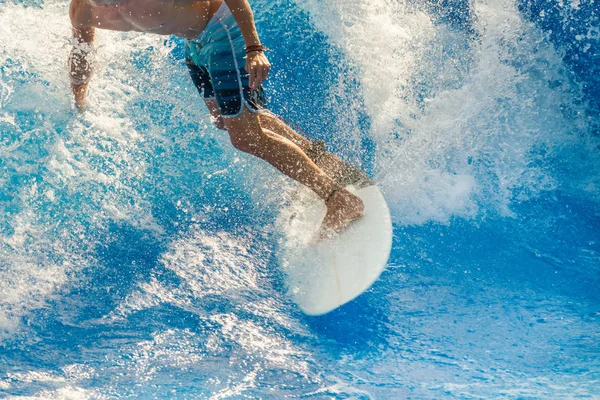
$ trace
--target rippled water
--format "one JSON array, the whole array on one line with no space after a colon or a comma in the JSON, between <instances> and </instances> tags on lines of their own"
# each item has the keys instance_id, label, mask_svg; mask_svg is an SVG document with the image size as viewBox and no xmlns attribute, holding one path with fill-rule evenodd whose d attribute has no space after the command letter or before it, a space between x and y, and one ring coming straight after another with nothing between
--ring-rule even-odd
<instances>
[{"instance_id":1,"label":"rippled water","mask_svg":"<svg viewBox=\"0 0 600 400\"><path fill-rule=\"evenodd\" d=\"M147 398L595 398L600 396L600 207L599 115L600 7L594 0L550 1L525 0L369 1L254 1L260 32L274 67L268 87L271 109L296 123L312 137L326 140L334 152L366 169L379 182L392 210L395 246L387 270L369 292L335 312L319 318L304 316L287 297L277 255L281 232L275 220L292 184L264 163L234 150L225 134L213 128L187 76L180 39L100 31L88 112L80 117L72 110L66 66L70 35L66 1L0 2L0 395L11 398L70 399Z\"/></svg>"}]
</instances>

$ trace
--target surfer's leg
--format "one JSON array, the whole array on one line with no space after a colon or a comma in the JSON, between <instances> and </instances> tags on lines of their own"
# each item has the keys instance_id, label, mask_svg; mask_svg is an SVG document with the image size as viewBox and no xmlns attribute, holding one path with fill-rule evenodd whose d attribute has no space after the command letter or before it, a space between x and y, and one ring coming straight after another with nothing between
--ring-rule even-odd
<instances>
[{"instance_id":1,"label":"surfer's leg","mask_svg":"<svg viewBox=\"0 0 600 400\"><path fill-rule=\"evenodd\" d=\"M260 114L260 122L263 127L290 140L302 149L311 160L338 184L344 186L352 184L358 187L368 186L373 184L373 182L366 173L350 164L346 163L339 157L327 151L324 142L319 140L315 141L310 140L300 134L292 128L281 118L269 111Z\"/></svg>"},{"instance_id":2,"label":"surfer's leg","mask_svg":"<svg viewBox=\"0 0 600 400\"><path fill-rule=\"evenodd\" d=\"M291 141L299 147L305 152L309 151L312 141L303 136L290 127L278 116L271 112L266 112L259 115L261 125L266 129L267 129L282 136Z\"/></svg>"},{"instance_id":3,"label":"surfer's leg","mask_svg":"<svg viewBox=\"0 0 600 400\"><path fill-rule=\"evenodd\" d=\"M257 113L253 113L245 108L238 116L230 117L224 116L225 125L230 135L232 144L238 149L267 161L276 168L289 177L303 184L312 190L326 202L327 211L323 224L322 236L325 236L328 231L338 232L345 228L349 223L357 219L362 215L364 208L362 200L337 184L314 163L293 141L262 127Z\"/></svg>"},{"instance_id":4,"label":"surfer's leg","mask_svg":"<svg viewBox=\"0 0 600 400\"><path fill-rule=\"evenodd\" d=\"M225 125L230 135L231 142L237 149L256 156L268 162L288 176L304 184L311 189L320 197L324 199L328 197L331 192L339 188L314 162L310 160L300 147L290 140L269 130L262 127L258 115L244 109L239 116L232 117L224 116Z\"/></svg>"},{"instance_id":5,"label":"surfer's leg","mask_svg":"<svg viewBox=\"0 0 600 400\"><path fill-rule=\"evenodd\" d=\"M222 130L226 129L217 101L213 99L204 100L207 108L211 115L211 120L215 127Z\"/></svg>"},{"instance_id":6,"label":"surfer's leg","mask_svg":"<svg viewBox=\"0 0 600 400\"><path fill-rule=\"evenodd\" d=\"M337 183L343 186L353 184L359 187L373 184L370 178L361 170L349 164L345 163L342 159L335 155L326 151L325 144L322 140L312 141L303 136L290 127L284 120L269 111L260 113L259 118L262 127L293 142L298 147L320 168ZM205 104L211 115L211 119L214 125L219 129L225 129L224 122L217 101L213 98L204 98Z\"/></svg>"}]
</instances>

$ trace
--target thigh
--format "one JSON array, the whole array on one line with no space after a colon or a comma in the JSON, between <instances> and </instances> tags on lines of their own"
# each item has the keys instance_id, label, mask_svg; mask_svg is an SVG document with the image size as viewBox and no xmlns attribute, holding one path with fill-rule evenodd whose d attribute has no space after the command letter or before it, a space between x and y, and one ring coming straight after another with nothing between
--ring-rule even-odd
<instances>
[{"instance_id":1,"label":"thigh","mask_svg":"<svg viewBox=\"0 0 600 400\"><path fill-rule=\"evenodd\" d=\"M257 113L253 113L246 109L243 109L238 115L223 119L226 128L232 137L248 137L260 135L262 132L262 127Z\"/></svg>"}]
</instances>

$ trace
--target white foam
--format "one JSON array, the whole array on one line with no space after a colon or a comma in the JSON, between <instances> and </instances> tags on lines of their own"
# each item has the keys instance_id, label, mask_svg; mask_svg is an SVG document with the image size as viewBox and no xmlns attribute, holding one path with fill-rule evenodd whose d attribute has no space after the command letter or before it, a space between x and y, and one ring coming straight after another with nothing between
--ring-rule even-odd
<instances>
[{"instance_id":1,"label":"white foam","mask_svg":"<svg viewBox=\"0 0 600 400\"><path fill-rule=\"evenodd\" d=\"M377 179L383 187L396 221L402 223L447 222L453 215L468 218L490 211L512 216L511 204L557 187L546 161L555 156L562 146L570 142L570 135L575 129L573 121L565 116L579 94L563 69L560 51L556 51L541 31L521 17L514 0L489 1L479 0L470 3L473 31L462 31L437 22L424 9L405 1L368 0L351 0L340 2L313 1L297 1L298 6L309 12L315 27L327 34L332 43L340 47L358 74L367 114L371 120L370 136L377 143L376 159Z\"/></svg>"},{"instance_id":2,"label":"white foam","mask_svg":"<svg viewBox=\"0 0 600 400\"><path fill-rule=\"evenodd\" d=\"M144 95L170 102L193 113L200 113L200 107L182 107L183 103L194 101L193 87L189 85L187 96L173 96L174 83L185 80L184 68L169 68L168 47L163 44L164 38L158 36L99 31L96 36L95 72L88 95L89 111L77 118L74 112L68 79L67 56L71 48L71 30L68 15L68 2L49 1L40 8L8 3L0 7L0 25L3 35L0 41L0 64L4 65L0 86L0 155L7 170L0 175L0 183L8 200L0 204L3 217L0 221L0 291L0 338L14 333L23 317L32 311L43 307L65 287L76 282L78 272L94 264L90 251L111 222L127 223L161 236L163 230L154 219L152 205L143 190L148 166L146 149L142 146L149 140L164 142L166 132L150 122L148 131L139 131L134 122L144 125L152 117L141 113L132 117L128 108L140 95L137 85L148 80L148 75L140 76L131 56L148 54L148 68L165 69L160 73L164 80L156 81ZM185 120L202 121L198 116Z\"/></svg>"},{"instance_id":3,"label":"white foam","mask_svg":"<svg viewBox=\"0 0 600 400\"><path fill-rule=\"evenodd\" d=\"M55 390L43 390L33 396L13 396L7 397L7 399L20 400L78 400L99 399L108 398L96 392L77 387L66 386Z\"/></svg>"}]
</instances>

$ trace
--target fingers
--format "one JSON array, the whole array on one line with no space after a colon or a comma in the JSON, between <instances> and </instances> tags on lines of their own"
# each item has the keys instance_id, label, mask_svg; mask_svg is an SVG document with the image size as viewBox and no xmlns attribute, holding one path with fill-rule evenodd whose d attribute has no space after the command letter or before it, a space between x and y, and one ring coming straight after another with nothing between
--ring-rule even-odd
<instances>
[{"instance_id":1,"label":"fingers","mask_svg":"<svg viewBox=\"0 0 600 400\"><path fill-rule=\"evenodd\" d=\"M260 86L264 80L266 80L268 74L270 69L270 64L266 64L261 67L260 72L259 79L260 81L257 86Z\"/></svg>"},{"instance_id":2,"label":"fingers","mask_svg":"<svg viewBox=\"0 0 600 400\"><path fill-rule=\"evenodd\" d=\"M271 66L267 59L263 53L257 53L257 56L253 56L249 63L248 74L249 72L249 84L250 88L258 88L267 77Z\"/></svg>"},{"instance_id":3,"label":"fingers","mask_svg":"<svg viewBox=\"0 0 600 400\"><path fill-rule=\"evenodd\" d=\"M77 109L79 112L83 112L85 109L85 101L87 89L87 84L75 84L77 85L72 85L72 91L74 95L75 105Z\"/></svg>"},{"instance_id":4,"label":"fingers","mask_svg":"<svg viewBox=\"0 0 600 400\"><path fill-rule=\"evenodd\" d=\"M249 84L250 88L255 88L257 87L258 73L258 69L257 65L253 64L250 66L249 75Z\"/></svg>"},{"instance_id":5,"label":"fingers","mask_svg":"<svg viewBox=\"0 0 600 400\"><path fill-rule=\"evenodd\" d=\"M255 65L251 67L249 72L250 76L249 79L251 88L258 88L266 79L270 69L270 65Z\"/></svg>"}]
</instances>

